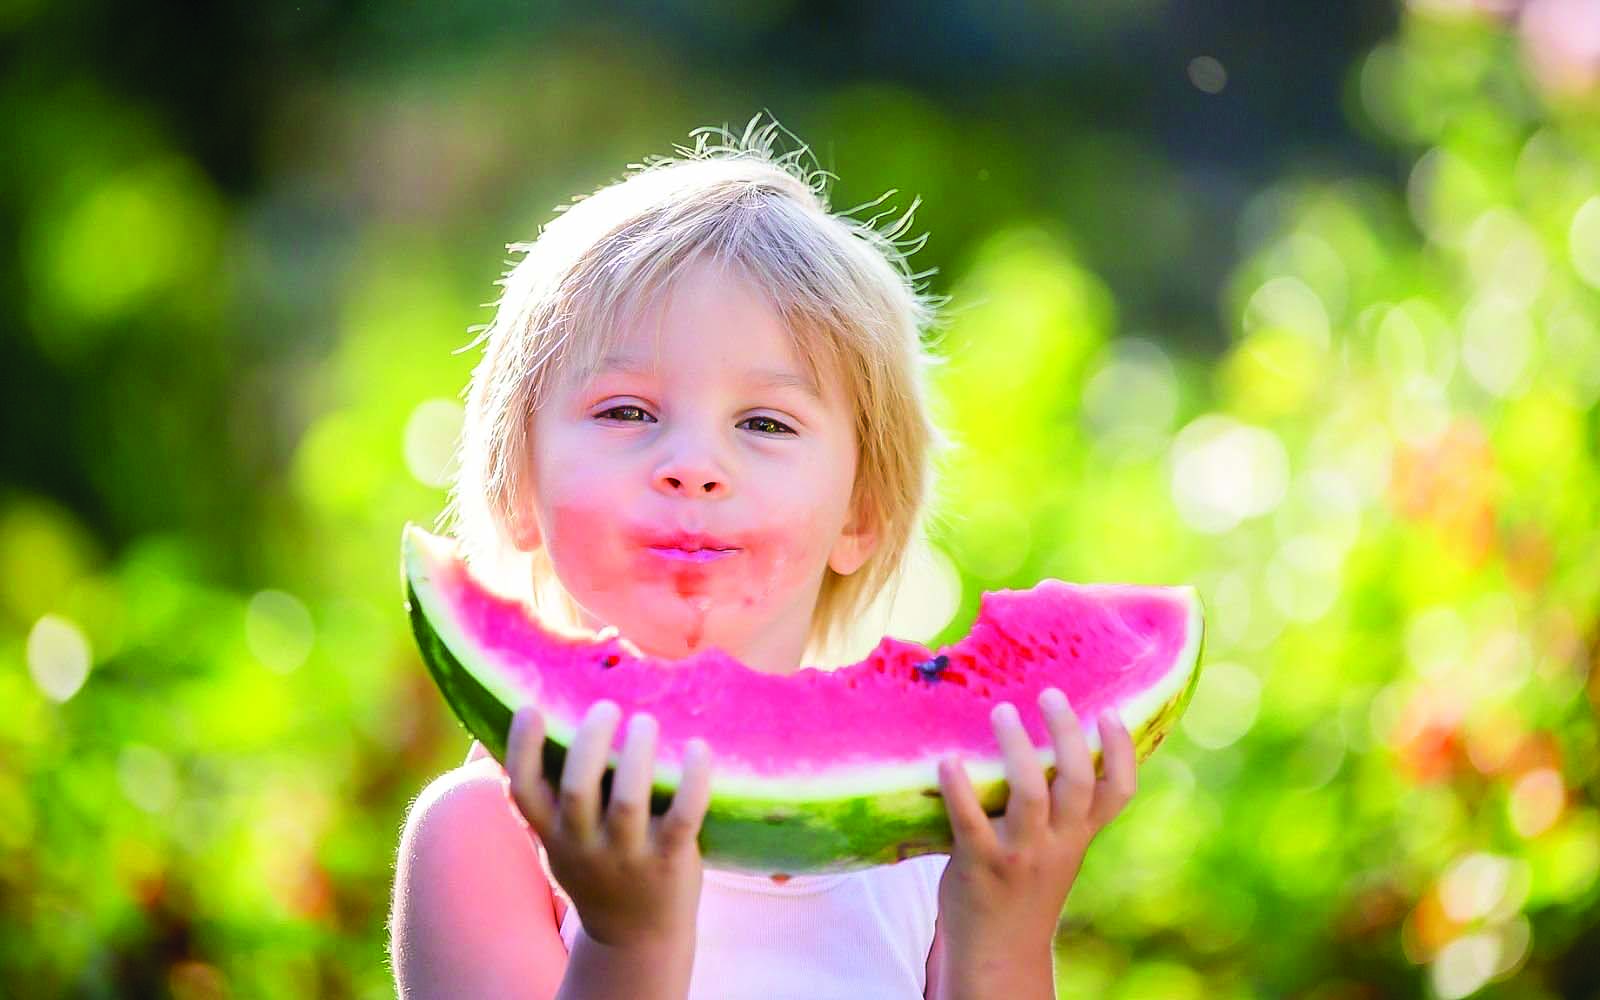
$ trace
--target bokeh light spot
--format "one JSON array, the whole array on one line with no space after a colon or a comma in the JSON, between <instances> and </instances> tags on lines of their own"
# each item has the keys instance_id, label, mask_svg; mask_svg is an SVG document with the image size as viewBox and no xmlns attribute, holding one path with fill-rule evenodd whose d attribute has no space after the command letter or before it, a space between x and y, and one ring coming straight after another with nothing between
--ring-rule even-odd
<instances>
[{"instance_id":1,"label":"bokeh light spot","mask_svg":"<svg viewBox=\"0 0 1600 1000\"><path fill-rule=\"evenodd\" d=\"M389 481L389 467L382 456L392 453L392 428L380 437L351 410L330 413L318 419L302 437L294 459L294 476L298 490L315 508L324 511L363 516L369 512L374 498Z\"/></svg>"},{"instance_id":2,"label":"bokeh light spot","mask_svg":"<svg viewBox=\"0 0 1600 1000\"><path fill-rule=\"evenodd\" d=\"M304 604L292 595L282 591L269 589L258 592L248 602L245 615L245 630L247 643L252 653L262 664L279 673L288 673L303 664L312 649L314 634L312 618Z\"/></svg>"},{"instance_id":3,"label":"bokeh light spot","mask_svg":"<svg viewBox=\"0 0 1600 1000\"><path fill-rule=\"evenodd\" d=\"M1225 68L1220 61L1210 55L1202 55L1191 59L1187 67L1188 78L1195 87L1203 92L1210 94L1220 93L1227 84L1227 76Z\"/></svg>"},{"instance_id":4,"label":"bokeh light spot","mask_svg":"<svg viewBox=\"0 0 1600 1000\"><path fill-rule=\"evenodd\" d=\"M1086 421L1095 433L1122 452L1132 450L1141 454L1151 454L1164 443L1178 407L1178 382L1175 370L1165 351L1151 341L1135 338L1122 338L1111 344L1101 365L1088 380L1084 391L1083 410Z\"/></svg>"},{"instance_id":5,"label":"bokeh light spot","mask_svg":"<svg viewBox=\"0 0 1600 1000\"><path fill-rule=\"evenodd\" d=\"M1220 662L1205 665L1190 706L1183 716L1181 723L1186 734L1198 745L1214 750L1229 746L1245 735L1254 723L1260 703L1261 682L1252 671L1235 663Z\"/></svg>"},{"instance_id":6,"label":"bokeh light spot","mask_svg":"<svg viewBox=\"0 0 1600 1000\"><path fill-rule=\"evenodd\" d=\"M1600 82L1600 11L1591 0L1526 0L1519 21L1523 52L1540 86L1549 93L1562 97L1582 99L1590 96Z\"/></svg>"},{"instance_id":7,"label":"bokeh light spot","mask_svg":"<svg viewBox=\"0 0 1600 1000\"><path fill-rule=\"evenodd\" d=\"M1569 231L1569 249L1574 269L1583 280L1591 286L1600 289L1600 194L1585 201L1575 213Z\"/></svg>"},{"instance_id":8,"label":"bokeh light spot","mask_svg":"<svg viewBox=\"0 0 1600 1000\"><path fill-rule=\"evenodd\" d=\"M130 743L124 747L118 757L117 770L119 784L125 796L138 807L151 814L160 814L170 809L177 797L178 783L174 767L168 756L159 749L138 743Z\"/></svg>"},{"instance_id":9,"label":"bokeh light spot","mask_svg":"<svg viewBox=\"0 0 1600 1000\"><path fill-rule=\"evenodd\" d=\"M417 481L428 487L445 487L455 478L458 460L456 447L464 422L464 408L455 400L437 398L425 400L417 405L408 419L404 431L403 442L405 462L408 470Z\"/></svg>"},{"instance_id":10,"label":"bokeh light spot","mask_svg":"<svg viewBox=\"0 0 1600 1000\"><path fill-rule=\"evenodd\" d=\"M1499 962L1499 937L1491 932L1478 932L1457 938L1444 945L1432 963L1431 978L1434 991L1444 1000L1456 1000L1474 993L1484 986L1495 972Z\"/></svg>"},{"instance_id":11,"label":"bokeh light spot","mask_svg":"<svg viewBox=\"0 0 1600 1000\"><path fill-rule=\"evenodd\" d=\"M1452 376L1456 361L1456 333L1436 307L1425 300L1411 299L1397 306L1383 310L1375 332L1375 355L1378 362L1391 379L1397 382L1420 376L1429 378L1440 384L1447 384Z\"/></svg>"},{"instance_id":12,"label":"bokeh light spot","mask_svg":"<svg viewBox=\"0 0 1600 1000\"><path fill-rule=\"evenodd\" d=\"M1473 161L1437 146L1424 154L1413 167L1407 186L1408 204L1414 219L1431 241L1454 250L1461 246L1471 223L1494 203L1495 195L1492 185Z\"/></svg>"},{"instance_id":13,"label":"bokeh light spot","mask_svg":"<svg viewBox=\"0 0 1600 1000\"><path fill-rule=\"evenodd\" d=\"M1304 337L1319 349L1327 349L1330 341L1330 324L1327 308L1314 289L1299 278L1284 275L1268 280L1252 295L1244 310L1243 325L1247 332L1263 328L1287 330Z\"/></svg>"},{"instance_id":14,"label":"bokeh light spot","mask_svg":"<svg viewBox=\"0 0 1600 1000\"><path fill-rule=\"evenodd\" d=\"M84 187L39 225L25 243L40 295L57 321L35 327L45 350L56 358L72 359L90 344L81 340L96 323L118 318L158 294L181 284L205 267L218 225L215 195L202 172L187 160L170 156L135 164Z\"/></svg>"},{"instance_id":15,"label":"bokeh light spot","mask_svg":"<svg viewBox=\"0 0 1600 1000\"><path fill-rule=\"evenodd\" d=\"M1451 411L1443 384L1427 375L1417 375L1395 384L1389 403L1390 417L1396 437L1407 443L1428 441L1441 435L1451 423Z\"/></svg>"},{"instance_id":16,"label":"bokeh light spot","mask_svg":"<svg viewBox=\"0 0 1600 1000\"><path fill-rule=\"evenodd\" d=\"M1561 774L1553 768L1543 767L1529 770L1518 778L1512 789L1508 804L1511 826L1523 838L1534 838L1547 830L1561 817L1566 801L1566 788Z\"/></svg>"},{"instance_id":17,"label":"bokeh light spot","mask_svg":"<svg viewBox=\"0 0 1600 1000\"><path fill-rule=\"evenodd\" d=\"M26 655L31 676L42 692L55 702L65 702L76 694L86 681L91 663L91 653L88 641L76 624L60 615L46 614L36 621L27 638Z\"/></svg>"},{"instance_id":18,"label":"bokeh light spot","mask_svg":"<svg viewBox=\"0 0 1600 1000\"><path fill-rule=\"evenodd\" d=\"M1467 235L1467 263L1478 288L1506 297L1524 308L1532 305L1545 285L1547 262L1537 233L1518 215L1503 207L1497 206L1482 214L1471 226Z\"/></svg>"},{"instance_id":19,"label":"bokeh light spot","mask_svg":"<svg viewBox=\"0 0 1600 1000\"><path fill-rule=\"evenodd\" d=\"M1439 884L1440 903L1451 919L1459 923L1466 923L1486 916L1499 904L1506 893L1511 876L1511 859L1486 852L1475 852L1458 860L1446 871Z\"/></svg>"},{"instance_id":20,"label":"bokeh light spot","mask_svg":"<svg viewBox=\"0 0 1600 1000\"><path fill-rule=\"evenodd\" d=\"M1210 414L1195 419L1178 434L1171 452L1171 491L1179 513L1187 524L1199 531L1219 534L1235 528L1243 520L1271 512L1282 500L1288 485L1288 455L1281 441L1271 431L1246 425L1225 416Z\"/></svg>"},{"instance_id":21,"label":"bokeh light spot","mask_svg":"<svg viewBox=\"0 0 1600 1000\"><path fill-rule=\"evenodd\" d=\"M1490 979L1503 979L1516 972L1528 955L1532 939L1532 930L1530 922L1525 916L1518 914L1512 919L1500 925L1497 930L1499 941L1499 959Z\"/></svg>"},{"instance_id":22,"label":"bokeh light spot","mask_svg":"<svg viewBox=\"0 0 1600 1000\"><path fill-rule=\"evenodd\" d=\"M1526 312L1510 299L1494 293L1477 295L1468 306L1462 319L1463 361L1468 372L1479 385L1496 396L1509 397L1517 395L1526 388L1526 381L1534 346L1534 330Z\"/></svg>"}]
</instances>

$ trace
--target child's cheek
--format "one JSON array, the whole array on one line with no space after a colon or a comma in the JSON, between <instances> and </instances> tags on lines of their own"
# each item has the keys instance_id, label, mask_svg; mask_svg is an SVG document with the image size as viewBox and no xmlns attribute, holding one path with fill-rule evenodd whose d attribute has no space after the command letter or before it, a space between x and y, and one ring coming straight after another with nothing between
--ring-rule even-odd
<instances>
[{"instance_id":1,"label":"child's cheek","mask_svg":"<svg viewBox=\"0 0 1600 1000\"><path fill-rule=\"evenodd\" d=\"M617 514L606 509L600 499L604 494L577 495L555 499L550 508L550 521L546 542L563 583L575 596L618 589L626 583L627 575L621 567L607 564L608 559L617 559L614 547L620 544L616 534Z\"/></svg>"},{"instance_id":2,"label":"child's cheek","mask_svg":"<svg viewBox=\"0 0 1600 1000\"><path fill-rule=\"evenodd\" d=\"M740 602L744 607L767 606L777 603L788 603L791 595L808 583L816 560L806 537L789 527L779 527L755 533L752 537L742 566L738 566Z\"/></svg>"}]
</instances>

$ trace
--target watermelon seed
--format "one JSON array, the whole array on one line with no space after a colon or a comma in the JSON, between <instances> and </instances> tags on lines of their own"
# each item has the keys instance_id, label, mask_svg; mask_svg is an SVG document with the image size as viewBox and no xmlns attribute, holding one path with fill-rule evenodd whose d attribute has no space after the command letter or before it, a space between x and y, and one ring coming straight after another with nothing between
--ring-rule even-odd
<instances>
[{"instance_id":1,"label":"watermelon seed","mask_svg":"<svg viewBox=\"0 0 1600 1000\"><path fill-rule=\"evenodd\" d=\"M922 679L932 682L937 681L940 675L949 663L949 656L941 654L929 660L915 664L915 668Z\"/></svg>"},{"instance_id":2,"label":"watermelon seed","mask_svg":"<svg viewBox=\"0 0 1600 1000\"><path fill-rule=\"evenodd\" d=\"M615 667L620 662L620 658L616 653L606 655L602 660L602 667L607 668Z\"/></svg>"}]
</instances>

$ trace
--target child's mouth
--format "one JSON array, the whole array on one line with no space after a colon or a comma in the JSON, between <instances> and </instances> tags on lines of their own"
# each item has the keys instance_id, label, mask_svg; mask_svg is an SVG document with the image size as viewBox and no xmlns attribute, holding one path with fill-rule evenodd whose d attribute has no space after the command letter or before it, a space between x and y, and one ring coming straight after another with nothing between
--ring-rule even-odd
<instances>
[{"instance_id":1,"label":"child's mouth","mask_svg":"<svg viewBox=\"0 0 1600 1000\"><path fill-rule=\"evenodd\" d=\"M709 548L690 549L668 546L649 546L647 550L663 558L680 561L695 562L707 562L721 559L735 555L741 550L734 548L723 549Z\"/></svg>"}]
</instances>

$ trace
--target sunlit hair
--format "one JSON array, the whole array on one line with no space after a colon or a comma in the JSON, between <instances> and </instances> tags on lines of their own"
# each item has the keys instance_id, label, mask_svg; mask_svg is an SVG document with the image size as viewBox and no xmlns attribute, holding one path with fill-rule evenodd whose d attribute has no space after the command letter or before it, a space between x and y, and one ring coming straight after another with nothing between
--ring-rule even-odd
<instances>
[{"instance_id":1,"label":"sunlit hair","mask_svg":"<svg viewBox=\"0 0 1600 1000\"><path fill-rule=\"evenodd\" d=\"M557 581L545 547L520 553L513 541L511 512L532 510L531 455L532 415L571 364L586 370L607 354L631 317L649 314L688 266L702 261L725 267L765 293L816 385L838 377L854 410L858 460L852 507L878 529L878 546L859 569L846 577L826 569L810 625L805 663L838 662L836 645L879 596L891 597L908 553L936 514L934 498L942 456L953 445L935 418L926 374L939 360L924 350L923 336L942 324L945 298L927 295L906 260L927 239L901 240L918 202L880 230L876 223L893 209L861 222L849 213L878 205L895 191L848 212L832 213L825 190L829 172L800 167L806 148L775 154L776 121L758 128L759 114L740 136L716 127L696 129L694 147L675 146L678 157L651 157L630 167L627 176L563 207L532 242L507 245L525 256L507 272L494 318L467 348L487 343L468 385L458 474L441 521L460 539L470 561L503 588L530 600L546 622L576 626L579 609Z\"/></svg>"}]
</instances>

